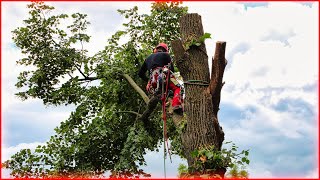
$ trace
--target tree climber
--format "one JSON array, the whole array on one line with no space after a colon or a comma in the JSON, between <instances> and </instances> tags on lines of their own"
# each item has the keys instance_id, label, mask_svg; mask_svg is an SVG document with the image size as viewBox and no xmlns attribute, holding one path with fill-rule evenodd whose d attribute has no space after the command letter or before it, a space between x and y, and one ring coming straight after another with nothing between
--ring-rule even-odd
<instances>
[{"instance_id":1,"label":"tree climber","mask_svg":"<svg viewBox=\"0 0 320 180\"><path fill-rule=\"evenodd\" d=\"M138 73L139 77L148 82L146 89L147 89L148 93L152 94L156 94L161 93L161 84L162 80L167 80L164 76L168 73L165 72L171 71L169 80L168 85L168 89L173 91L174 96L173 97L172 104L173 110L175 113L182 114L183 112L182 106L181 103L181 97L180 92L181 88L179 83L174 76L173 71L174 73L174 69L171 58L168 52L168 47L165 43L161 43L153 50L153 54L149 55L145 61L144 62ZM147 78L145 74L148 70L151 78Z\"/></svg>"}]
</instances>

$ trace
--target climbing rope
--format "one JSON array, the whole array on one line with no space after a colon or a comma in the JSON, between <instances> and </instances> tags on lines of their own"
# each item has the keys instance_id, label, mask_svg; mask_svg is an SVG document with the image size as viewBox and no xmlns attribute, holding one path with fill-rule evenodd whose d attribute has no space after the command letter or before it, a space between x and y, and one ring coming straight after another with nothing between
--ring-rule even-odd
<instances>
[{"instance_id":1,"label":"climbing rope","mask_svg":"<svg viewBox=\"0 0 320 180\"><path fill-rule=\"evenodd\" d=\"M206 81L198 80L187 80L189 81L184 81L184 84L194 85L207 86L210 84Z\"/></svg>"},{"instance_id":2,"label":"climbing rope","mask_svg":"<svg viewBox=\"0 0 320 180\"><path fill-rule=\"evenodd\" d=\"M166 101L168 94L169 79L170 75L170 63L168 66L168 71L166 79L166 86L164 86L164 81L162 78L162 95L161 99L162 103L162 112L163 126L163 130L164 148L164 176L166 179L166 165L165 167L166 152L168 152L170 158L171 164L172 162L171 155L169 146L168 141L167 133L166 128ZM165 88L167 89L164 89Z\"/></svg>"}]
</instances>

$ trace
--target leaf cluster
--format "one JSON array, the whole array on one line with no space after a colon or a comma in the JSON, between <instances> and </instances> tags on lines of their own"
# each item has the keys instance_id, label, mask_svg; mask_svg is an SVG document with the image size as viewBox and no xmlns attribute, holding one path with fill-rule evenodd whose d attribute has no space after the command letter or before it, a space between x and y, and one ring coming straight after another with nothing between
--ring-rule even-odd
<instances>
[{"instance_id":1,"label":"leaf cluster","mask_svg":"<svg viewBox=\"0 0 320 180\"><path fill-rule=\"evenodd\" d=\"M193 166L189 167L189 171L192 172L204 172L206 171L223 169L232 168L237 165L241 165L242 166L247 165L251 162L248 158L249 154L249 150L242 150L239 154L238 152L238 148L235 144L230 141L225 143L226 144L232 143L231 148L229 149L224 148L220 150L217 150L213 145L197 149L191 152L191 156L194 158L194 162Z\"/></svg>"},{"instance_id":2,"label":"leaf cluster","mask_svg":"<svg viewBox=\"0 0 320 180\"><path fill-rule=\"evenodd\" d=\"M25 91L21 91L15 94L23 100L30 98L37 98L42 99L44 104L49 105L72 104L76 104L81 101L85 89L82 85L83 81L80 81L79 75L75 74L76 71L81 69L82 66L87 67L89 58L85 56L87 51L83 49L78 49L73 46L77 43L89 42L90 36L84 33L89 23L86 19L86 15L77 13L71 15L73 23L64 29L59 26L61 22L70 17L66 14L54 15L49 14L55 8L44 4L41 2L35 2L30 5L28 5L30 17L24 21L25 27L19 27L12 31L13 35L12 39L18 48L20 48L25 57L17 61L17 64L25 66L29 69L20 73L16 87L20 89L26 89ZM83 73L81 74L88 74L88 70Z\"/></svg>"},{"instance_id":3,"label":"leaf cluster","mask_svg":"<svg viewBox=\"0 0 320 180\"><path fill-rule=\"evenodd\" d=\"M185 51L189 50L191 46L195 46L199 47L202 43L203 44L206 39L210 39L211 38L211 34L209 33L204 33L204 35L203 35L197 39L191 36L188 39L187 37L187 41L183 44L183 46L185 50Z\"/></svg>"},{"instance_id":4,"label":"leaf cluster","mask_svg":"<svg viewBox=\"0 0 320 180\"><path fill-rule=\"evenodd\" d=\"M247 179L249 175L248 171L246 171L244 167L241 167L241 169L239 169L238 165L234 165L227 174L228 176L228 177L232 178L241 179Z\"/></svg>"}]
</instances>

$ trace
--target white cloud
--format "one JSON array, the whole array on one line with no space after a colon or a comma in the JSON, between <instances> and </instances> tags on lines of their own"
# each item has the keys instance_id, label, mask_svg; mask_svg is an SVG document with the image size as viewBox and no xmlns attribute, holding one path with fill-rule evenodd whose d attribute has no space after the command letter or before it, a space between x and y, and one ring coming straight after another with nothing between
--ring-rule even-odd
<instances>
[{"instance_id":1,"label":"white cloud","mask_svg":"<svg viewBox=\"0 0 320 180\"><path fill-rule=\"evenodd\" d=\"M305 178L317 178L318 180L319 176L319 168L315 168L315 169L309 171L306 176Z\"/></svg>"},{"instance_id":2,"label":"white cloud","mask_svg":"<svg viewBox=\"0 0 320 180\"><path fill-rule=\"evenodd\" d=\"M107 44L107 39L114 33L118 30L123 29L121 24L125 22L125 18L118 13L116 9L129 9L138 4L135 3L121 2L88 2L84 3L78 2L51 2L52 5L58 10L57 13L67 13L65 12L74 13L78 12L88 14L88 20L91 24L88 27L87 34L91 36L90 43L83 44L85 48L89 51L89 55L93 55L104 48ZM150 3L145 2L139 4L139 13L147 13L151 10L149 9Z\"/></svg>"},{"instance_id":3,"label":"white cloud","mask_svg":"<svg viewBox=\"0 0 320 180\"><path fill-rule=\"evenodd\" d=\"M48 121L48 126L51 127L58 125L56 124L68 118L70 114L69 109L65 109L67 111L63 111L64 109L65 108L50 108L50 110L44 107L43 108L39 108L32 110L26 111L26 109L20 109L20 107L24 107L29 105L31 103L26 103L26 105L21 104L21 105L15 107L18 109L14 109L9 112L15 115L23 117L28 120L32 121L32 124L37 124L43 122L45 116L45 120ZM39 116L39 113L44 114L46 115L44 116ZM36 102L34 106L38 105L39 102Z\"/></svg>"},{"instance_id":4,"label":"white cloud","mask_svg":"<svg viewBox=\"0 0 320 180\"><path fill-rule=\"evenodd\" d=\"M10 108L3 112L3 119L2 123L3 129L2 135L3 139L2 141L3 145L14 145L18 143L25 142L39 141L38 137L42 141L49 138L54 132L54 128L60 125L60 122L65 121L69 117L70 113L74 108L73 106L61 107L45 107L40 100L17 102L17 104L11 104Z\"/></svg>"},{"instance_id":5,"label":"white cloud","mask_svg":"<svg viewBox=\"0 0 320 180\"><path fill-rule=\"evenodd\" d=\"M290 46L289 41L288 43L288 39L296 35L293 31L291 28L291 30L287 29L286 32L281 32L273 30L269 31L267 35L266 35L260 40L266 41L270 40L274 40L278 41L277 40L283 43L284 43L285 46Z\"/></svg>"},{"instance_id":6,"label":"white cloud","mask_svg":"<svg viewBox=\"0 0 320 180\"><path fill-rule=\"evenodd\" d=\"M225 79L229 81L233 79L236 80L240 78L249 78L250 72L257 69L266 63L271 66L274 71L269 74L277 73L273 76L269 76L272 82L276 81L275 75L280 75L282 67L288 71L283 79L289 79L289 84L296 77L298 82L309 79L314 80L318 77L314 75L317 71L317 57L318 47L317 42L318 38L318 23L317 8L318 4L316 3L310 8L297 3L288 3L270 2L267 7L262 7L250 8L245 12L244 5L236 3L228 3L206 2L205 4L200 2L194 3L188 1L189 9L190 12L200 12L204 26L204 31L212 34L213 39L207 41L208 56L212 57L216 41L226 41L227 45L226 56L236 46L240 43L247 43L251 47L250 51L242 55L240 54L234 58L238 64L228 64L228 66L236 66L234 70L225 73ZM279 43L271 41L265 42L260 40L274 31L285 34L293 32L296 35L287 39L292 48L286 48L279 40ZM298 74L303 75L297 78ZM280 67L276 68L276 63ZM277 37L269 37L275 39ZM281 79L277 82L281 83Z\"/></svg>"},{"instance_id":7,"label":"white cloud","mask_svg":"<svg viewBox=\"0 0 320 180\"><path fill-rule=\"evenodd\" d=\"M254 155L249 168L250 177L277 177L275 170L275 165L264 161L272 157L285 158L280 152L289 151L291 146L285 146L291 143L298 147L299 141L307 141L312 140L312 144L316 143L318 106L317 95L317 87L310 92L302 88L311 84L317 86L318 82L318 18L317 14L318 3L314 3L312 8L296 3L287 3L269 2L268 6L251 8L246 11L243 5L232 3L220 3L210 2L205 7L200 3L190 3L190 11L200 12L204 26L204 31L212 34L213 40L207 40L207 50L210 60L213 55L216 41L227 41L226 56L230 58L224 77L225 85L223 89L221 102L231 104L243 111L244 118L238 117L235 121L227 122L219 118L226 135L226 139L231 140L245 148L250 148ZM283 112L274 107L280 102L288 99L300 100L310 104L313 114L306 114L307 107L300 106L295 108L296 104L287 104L288 108ZM278 138L287 138L287 143L279 144ZM289 164L294 162L294 156L286 159ZM279 162L279 167L285 169L285 162ZM300 151L306 151L311 147L303 147ZM304 174L300 168L300 175ZM315 153L310 155L314 157Z\"/></svg>"},{"instance_id":8,"label":"white cloud","mask_svg":"<svg viewBox=\"0 0 320 180\"><path fill-rule=\"evenodd\" d=\"M249 173L249 177L252 178L274 178L274 176L273 176L271 171L268 167L268 164L262 163L256 163L254 166L250 167L247 169Z\"/></svg>"},{"instance_id":9,"label":"white cloud","mask_svg":"<svg viewBox=\"0 0 320 180\"><path fill-rule=\"evenodd\" d=\"M251 161L249 168L250 177L280 177L275 170L281 168L285 173L281 175L287 177L292 176L288 165L294 165L291 170L292 173L296 173L298 174L293 176L304 176L306 172L301 170L307 166L312 166L312 164L315 160L317 151L313 151L318 148L317 145L318 123L315 115L310 114L306 115L304 111L298 111L296 110L306 108L302 106L294 107L296 109L290 110L290 105L288 106L289 110L283 112L264 105L258 100L254 103L248 103L247 106L236 106L244 112L243 118L234 116L235 120L231 122L225 121L228 119L223 119L224 115L220 115L220 122L226 134L226 140L231 140L241 147L239 149L250 149L251 154L249 158ZM280 161L276 163L270 162L270 159L273 159L276 158ZM266 166L259 166L261 162L265 162ZM234 99L229 103L238 102L238 99ZM299 163L294 163L298 160L295 158L300 158ZM290 153L289 157L285 155ZM316 109L313 110L315 113Z\"/></svg>"},{"instance_id":10,"label":"white cloud","mask_svg":"<svg viewBox=\"0 0 320 180\"><path fill-rule=\"evenodd\" d=\"M41 145L41 146L45 145L45 143L39 142L35 142L31 143L22 143L15 146L5 147L7 146L2 146L1 151L3 152L1 153L2 157L1 156L2 162L3 162L10 159L11 156L23 149L31 149L29 150L33 151L35 150L37 146Z\"/></svg>"},{"instance_id":11,"label":"white cloud","mask_svg":"<svg viewBox=\"0 0 320 180\"><path fill-rule=\"evenodd\" d=\"M150 152L150 151L144 156L146 159L147 166L142 166L141 168L147 173L151 173L153 179L154 178L159 178L164 177L164 161L163 144L158 148L159 152ZM168 154L165 162L166 170L166 177L169 178L177 178L178 175L177 170L180 164L182 164L187 165L187 164L186 160L182 160L178 155L171 155L172 162L171 163L170 159Z\"/></svg>"},{"instance_id":12,"label":"white cloud","mask_svg":"<svg viewBox=\"0 0 320 180\"><path fill-rule=\"evenodd\" d=\"M5 113L11 110L16 106L22 103L21 99L14 95L16 93L20 91L14 86L17 82L17 78L20 72L24 71L27 69L32 70L33 68L21 66L16 65L16 61L22 58L23 57L19 50L15 48L5 48L2 51L1 67L2 73L2 85L1 89L2 97L2 111ZM23 102L27 107L27 104L37 103L35 102L41 103L41 101L36 99L30 99L27 101Z\"/></svg>"},{"instance_id":13,"label":"white cloud","mask_svg":"<svg viewBox=\"0 0 320 180\"><path fill-rule=\"evenodd\" d=\"M23 149L29 149L33 152L36 148L36 147L40 145L42 146L46 144L44 143L38 142L34 142L32 143L22 143L15 146L13 146L7 147L2 145L1 148L1 163L5 161L10 159L11 156ZM9 169L5 169L1 168L1 177L4 178L13 178L10 175L11 171Z\"/></svg>"},{"instance_id":14,"label":"white cloud","mask_svg":"<svg viewBox=\"0 0 320 180\"><path fill-rule=\"evenodd\" d=\"M312 50L304 50L296 43L292 41L292 47L283 47L282 42L270 42L256 43L255 45L251 45L252 48L247 52L243 54L235 54L233 64L231 64L231 68L226 73L225 79L229 84L242 85L248 83L254 88L277 87L283 87L287 86L292 87L300 87L307 84L314 83L317 79L317 51ZM259 76L256 72L264 69L266 71ZM307 41L303 41L302 44L311 43Z\"/></svg>"},{"instance_id":15,"label":"white cloud","mask_svg":"<svg viewBox=\"0 0 320 180\"><path fill-rule=\"evenodd\" d=\"M27 12L26 5L29 3L23 2L18 2L20 3L14 2L3 2L1 7L2 23L1 21L2 32L3 36L1 36L2 46L6 48L8 48L9 43L12 43L11 37L12 37L11 31L15 29L12 27L18 27L23 25L23 18L26 17L28 10Z\"/></svg>"}]
</instances>

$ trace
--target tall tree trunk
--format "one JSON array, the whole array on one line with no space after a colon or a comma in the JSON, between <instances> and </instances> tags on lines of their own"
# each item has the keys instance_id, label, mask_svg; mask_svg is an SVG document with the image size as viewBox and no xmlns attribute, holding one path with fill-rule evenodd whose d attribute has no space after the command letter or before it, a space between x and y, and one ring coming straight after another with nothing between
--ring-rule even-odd
<instances>
[{"instance_id":1,"label":"tall tree trunk","mask_svg":"<svg viewBox=\"0 0 320 180\"><path fill-rule=\"evenodd\" d=\"M220 98L220 94L223 84L222 79L226 62L224 55L226 42L217 42L215 57L214 57L212 65L212 73L210 78L208 59L204 42L199 46L194 45L187 49L185 45L193 39L196 40L205 34L204 33L200 15L196 14L187 14L181 18L179 22L180 24L181 40L172 41L172 46L177 66L184 81L196 80L197 83L185 83L185 97L184 108L186 116L187 126L181 137L184 150L189 166L193 164L195 160L191 157L190 153L196 149L202 147L209 145L214 145L217 150L221 150L222 143L224 139L224 133L218 122L217 113L219 109Z\"/></svg>"}]
</instances>

